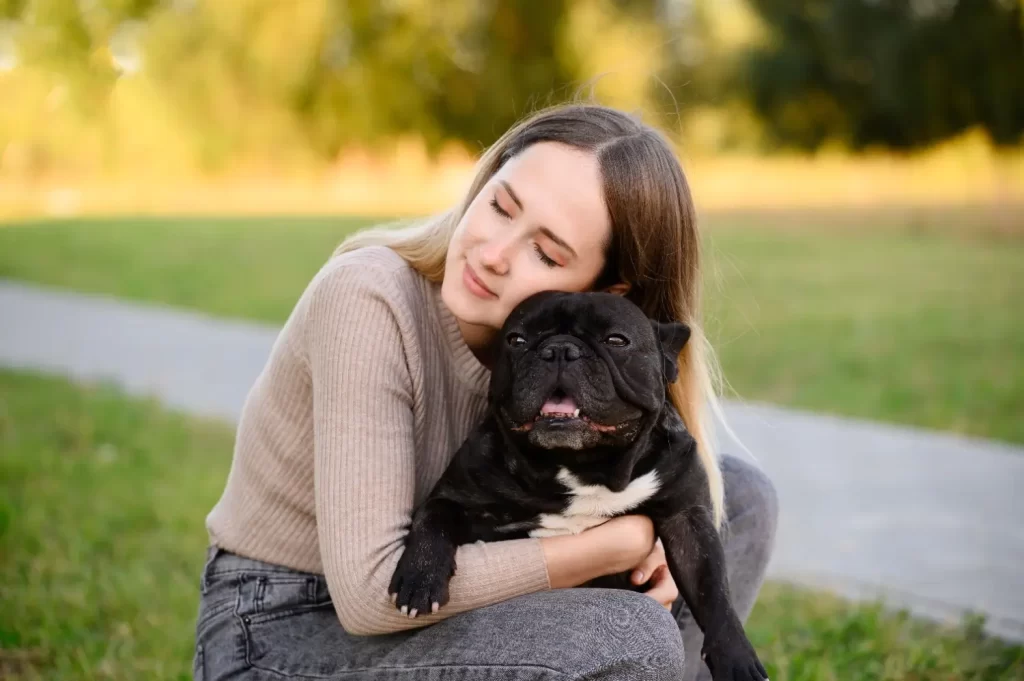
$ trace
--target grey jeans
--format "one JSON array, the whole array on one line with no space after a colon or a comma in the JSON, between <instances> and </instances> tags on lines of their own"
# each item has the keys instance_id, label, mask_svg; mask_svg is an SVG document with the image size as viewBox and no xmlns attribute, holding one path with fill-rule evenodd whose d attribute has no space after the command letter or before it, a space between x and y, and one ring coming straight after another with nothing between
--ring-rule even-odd
<instances>
[{"instance_id":1,"label":"grey jeans","mask_svg":"<svg viewBox=\"0 0 1024 681\"><path fill-rule=\"evenodd\" d=\"M567 679L645 680L710 678L699 654L703 637L680 597L671 612L643 594L622 590L577 588L531 594L461 614L423 628L389 635L361 637L347 634L338 622L323 575L304 573L242 557L211 547L202 575L193 674L197 681L232 679L370 679L378 681L458 681ZM723 457L727 523L723 535L731 597L740 618L745 621L753 606L773 548L778 510L775 488L760 470L734 457Z\"/></svg>"}]
</instances>

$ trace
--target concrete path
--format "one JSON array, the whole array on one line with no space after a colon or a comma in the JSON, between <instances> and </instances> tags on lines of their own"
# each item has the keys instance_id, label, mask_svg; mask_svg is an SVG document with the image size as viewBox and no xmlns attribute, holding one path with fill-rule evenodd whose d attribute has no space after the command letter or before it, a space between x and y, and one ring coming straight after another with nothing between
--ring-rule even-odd
<instances>
[{"instance_id":1,"label":"concrete path","mask_svg":"<svg viewBox=\"0 0 1024 681\"><path fill-rule=\"evenodd\" d=\"M778 487L782 512L771 578L825 587L852 598L884 598L890 603L936 619L956 620L966 609L986 614L989 632L1024 642L1024 448L881 424L807 414L766 406L728 403L725 410L733 428ZM234 421L276 338L277 327L215 319L200 314L0 281L0 366L40 370L81 380L110 379L134 394L157 396L169 405L191 413Z\"/></svg>"}]
</instances>

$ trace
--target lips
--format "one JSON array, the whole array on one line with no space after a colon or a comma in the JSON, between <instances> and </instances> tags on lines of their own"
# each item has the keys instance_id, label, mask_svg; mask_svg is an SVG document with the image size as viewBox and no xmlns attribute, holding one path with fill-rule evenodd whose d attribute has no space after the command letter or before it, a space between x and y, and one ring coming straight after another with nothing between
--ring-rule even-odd
<instances>
[{"instance_id":1,"label":"lips","mask_svg":"<svg viewBox=\"0 0 1024 681\"><path fill-rule=\"evenodd\" d=\"M476 274L468 261L464 264L463 279L464 283L469 291L478 297L486 299L497 298L497 294L485 285Z\"/></svg>"}]
</instances>

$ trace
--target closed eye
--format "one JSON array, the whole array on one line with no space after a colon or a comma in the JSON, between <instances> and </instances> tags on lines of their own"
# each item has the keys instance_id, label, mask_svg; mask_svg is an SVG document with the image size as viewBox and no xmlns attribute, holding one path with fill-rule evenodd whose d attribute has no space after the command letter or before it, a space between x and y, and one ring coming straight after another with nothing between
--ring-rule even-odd
<instances>
[{"instance_id":1,"label":"closed eye","mask_svg":"<svg viewBox=\"0 0 1024 681\"><path fill-rule=\"evenodd\" d=\"M490 205L495 212L499 215L507 219L511 217L509 213L502 208L495 197L490 200Z\"/></svg>"},{"instance_id":2,"label":"closed eye","mask_svg":"<svg viewBox=\"0 0 1024 681\"><path fill-rule=\"evenodd\" d=\"M539 259L548 267L553 268L560 265L559 263L550 257L543 251L539 245L535 243L534 245L534 249Z\"/></svg>"}]
</instances>

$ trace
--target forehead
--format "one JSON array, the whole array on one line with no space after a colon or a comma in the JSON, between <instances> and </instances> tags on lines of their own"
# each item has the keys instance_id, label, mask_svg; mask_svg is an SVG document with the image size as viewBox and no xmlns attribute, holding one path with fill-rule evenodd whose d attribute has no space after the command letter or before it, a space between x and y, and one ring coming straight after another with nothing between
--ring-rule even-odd
<instances>
[{"instance_id":1,"label":"forehead","mask_svg":"<svg viewBox=\"0 0 1024 681\"><path fill-rule=\"evenodd\" d=\"M525 213L530 216L530 220L553 231L577 250L602 249L611 230L610 221L604 198L603 181L599 162L594 155L563 144L551 142L540 142L532 145L505 163L494 178L507 181L523 204Z\"/></svg>"}]
</instances>

